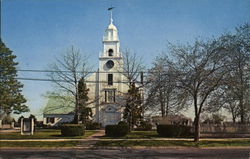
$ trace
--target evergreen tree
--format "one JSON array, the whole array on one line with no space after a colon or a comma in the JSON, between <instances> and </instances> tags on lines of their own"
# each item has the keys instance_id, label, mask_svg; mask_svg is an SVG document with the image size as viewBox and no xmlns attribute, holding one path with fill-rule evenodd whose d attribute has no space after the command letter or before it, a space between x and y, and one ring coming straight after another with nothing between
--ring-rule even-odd
<instances>
[{"instance_id":1,"label":"evergreen tree","mask_svg":"<svg viewBox=\"0 0 250 159\"><path fill-rule=\"evenodd\" d=\"M132 83L128 91L127 97L126 106L124 110L124 114L123 118L127 121L129 125L129 129L132 130L134 126L138 124L141 119L142 121L143 116L142 115L143 110L142 107L141 95L139 91L139 88L136 87L134 83Z\"/></svg>"},{"instance_id":2,"label":"evergreen tree","mask_svg":"<svg viewBox=\"0 0 250 159\"><path fill-rule=\"evenodd\" d=\"M17 75L16 66L19 64L13 60L17 57L13 55L11 50L5 46L5 44L0 40L0 95L0 110L5 113L8 114L12 113L17 114L19 114L23 112L28 112L29 108L24 104L26 100L22 94L22 89L23 85L16 79Z\"/></svg>"},{"instance_id":3,"label":"evergreen tree","mask_svg":"<svg viewBox=\"0 0 250 159\"><path fill-rule=\"evenodd\" d=\"M88 94L89 89L86 86L86 82L85 84L84 78L81 78L78 83L78 112L79 115L78 115L80 118L80 122L81 120L84 124L91 119L89 118L92 117L92 112L91 108L89 108L87 107L87 103L89 99Z\"/></svg>"}]
</instances>

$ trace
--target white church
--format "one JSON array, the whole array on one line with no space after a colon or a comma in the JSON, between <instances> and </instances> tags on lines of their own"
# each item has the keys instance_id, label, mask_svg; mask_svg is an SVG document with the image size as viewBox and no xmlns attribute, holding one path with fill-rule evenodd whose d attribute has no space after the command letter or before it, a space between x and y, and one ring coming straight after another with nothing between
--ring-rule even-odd
<instances>
[{"instance_id":1,"label":"white church","mask_svg":"<svg viewBox=\"0 0 250 159\"><path fill-rule=\"evenodd\" d=\"M111 11L110 18L110 22L108 26L105 31L102 42L103 46L103 50L99 57L99 69L94 73L89 76L85 81L93 81L91 82L86 82L87 87L89 90L88 94L89 100L96 101L88 106L92 108L93 116L93 121L100 123L104 126L108 125L117 124L122 118L122 106L124 102L123 96L128 90L127 78L122 74L123 70L123 61L122 54L120 50L120 43L118 35L118 31L116 27L113 23L112 13ZM72 109L64 110L60 110L48 111L44 112L44 118L43 123L46 125L50 125L52 126L60 123L72 121L73 117ZM53 106L59 103L58 102L49 100L46 107ZM66 104L61 102L60 104Z\"/></svg>"}]
</instances>

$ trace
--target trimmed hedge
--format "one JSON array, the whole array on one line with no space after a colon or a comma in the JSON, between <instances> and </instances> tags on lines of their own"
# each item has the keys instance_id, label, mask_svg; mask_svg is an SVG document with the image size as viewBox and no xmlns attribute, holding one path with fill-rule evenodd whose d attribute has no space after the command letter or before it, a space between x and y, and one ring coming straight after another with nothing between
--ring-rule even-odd
<instances>
[{"instance_id":1,"label":"trimmed hedge","mask_svg":"<svg viewBox=\"0 0 250 159\"><path fill-rule=\"evenodd\" d=\"M192 131L192 127L191 126L177 125L157 125L157 134L158 132L159 136L166 137L190 137L192 134L191 129Z\"/></svg>"},{"instance_id":2,"label":"trimmed hedge","mask_svg":"<svg viewBox=\"0 0 250 159\"><path fill-rule=\"evenodd\" d=\"M129 131L129 129L128 125L124 124L119 124L117 125L107 125L105 128L105 135L111 137L121 137L127 135Z\"/></svg>"},{"instance_id":3,"label":"trimmed hedge","mask_svg":"<svg viewBox=\"0 0 250 159\"><path fill-rule=\"evenodd\" d=\"M61 132L62 136L83 136L85 133L84 125L78 124L63 124L61 127Z\"/></svg>"}]
</instances>

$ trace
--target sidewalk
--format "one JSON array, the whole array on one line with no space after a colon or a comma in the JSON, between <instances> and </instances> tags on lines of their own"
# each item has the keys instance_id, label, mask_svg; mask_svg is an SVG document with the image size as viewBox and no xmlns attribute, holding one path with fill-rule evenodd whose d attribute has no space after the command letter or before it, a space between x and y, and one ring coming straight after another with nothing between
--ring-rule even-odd
<instances>
[{"instance_id":1,"label":"sidewalk","mask_svg":"<svg viewBox=\"0 0 250 159\"><path fill-rule=\"evenodd\" d=\"M84 139L0 139L0 142L8 141L13 142L17 142L34 141L46 141L50 142L57 141L119 141L126 140L130 141L143 140L151 140L168 141L193 141L193 138L149 138L151 139L145 138L135 138L131 139L123 138L111 138L113 139L105 138L98 138L102 136L95 136L95 134L93 135L88 137ZM202 138L204 139L200 139L200 141L220 141L237 140L250 140L250 138L226 138L222 139L214 138Z\"/></svg>"}]
</instances>

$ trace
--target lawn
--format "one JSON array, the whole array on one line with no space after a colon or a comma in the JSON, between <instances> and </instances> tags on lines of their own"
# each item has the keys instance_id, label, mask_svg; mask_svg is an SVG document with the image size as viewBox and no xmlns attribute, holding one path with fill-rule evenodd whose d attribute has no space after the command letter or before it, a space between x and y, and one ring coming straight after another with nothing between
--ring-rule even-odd
<instances>
[{"instance_id":1,"label":"lawn","mask_svg":"<svg viewBox=\"0 0 250 159\"><path fill-rule=\"evenodd\" d=\"M130 147L137 146L156 147L180 147L178 146L185 147L229 147L246 146L250 146L250 139L246 139L248 140L234 140L216 141L217 140L211 141L200 141L200 143L199 144L192 142L194 141L181 140L175 141L177 140L132 140L108 141L100 141L95 144L95 146L105 146Z\"/></svg>"},{"instance_id":2,"label":"lawn","mask_svg":"<svg viewBox=\"0 0 250 159\"><path fill-rule=\"evenodd\" d=\"M79 141L55 141L51 142L47 141L31 141L19 142L15 142L11 141L5 142L0 141L0 147L44 147L42 148L49 147L73 147L78 145L79 143Z\"/></svg>"},{"instance_id":3,"label":"lawn","mask_svg":"<svg viewBox=\"0 0 250 159\"><path fill-rule=\"evenodd\" d=\"M92 135L99 131L93 130L86 130L84 136L79 136L69 137L61 136L61 131L57 129L42 129L35 132L34 131L34 135L21 135L20 132L6 133L0 133L0 140L3 139L82 139Z\"/></svg>"}]
</instances>

